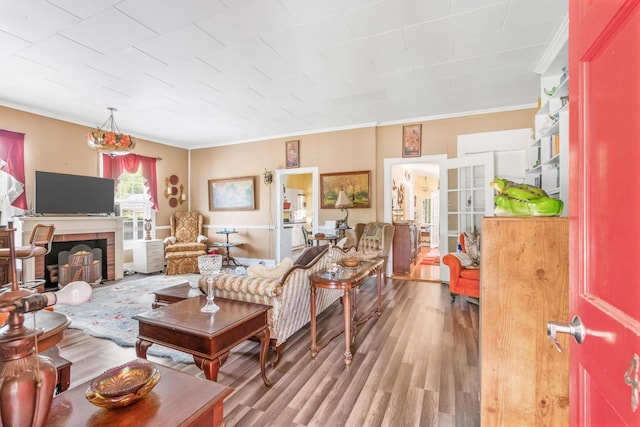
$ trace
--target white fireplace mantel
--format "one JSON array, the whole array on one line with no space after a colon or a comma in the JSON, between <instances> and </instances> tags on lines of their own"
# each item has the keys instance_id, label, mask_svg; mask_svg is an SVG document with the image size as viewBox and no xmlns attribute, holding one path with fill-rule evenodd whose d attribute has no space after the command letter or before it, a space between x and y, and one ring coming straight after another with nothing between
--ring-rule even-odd
<instances>
[{"instance_id":1,"label":"white fireplace mantel","mask_svg":"<svg viewBox=\"0 0 640 427\"><path fill-rule=\"evenodd\" d=\"M69 235L91 233L114 233L114 255L115 279L121 279L123 276L123 218L115 216L52 216L36 217L26 216L24 217L14 217L14 222L16 230L16 244L21 245L28 245L29 240L33 229L36 224L53 224L55 228L54 236L59 235ZM34 277L34 262L25 263L25 278L31 281Z\"/></svg>"}]
</instances>

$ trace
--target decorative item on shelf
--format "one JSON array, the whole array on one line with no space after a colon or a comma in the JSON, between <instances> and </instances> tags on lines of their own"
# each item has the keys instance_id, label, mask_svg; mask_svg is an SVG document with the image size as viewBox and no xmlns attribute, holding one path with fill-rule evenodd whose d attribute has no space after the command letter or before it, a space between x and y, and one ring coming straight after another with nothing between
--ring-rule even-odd
<instances>
[{"instance_id":1,"label":"decorative item on shelf","mask_svg":"<svg viewBox=\"0 0 640 427\"><path fill-rule=\"evenodd\" d=\"M110 115L101 127L88 133L87 142L90 147L100 152L103 152L112 156L127 154L135 148L135 140L129 135L123 134L119 129L112 114L118 109L111 107L106 107L110 111Z\"/></svg>"},{"instance_id":2,"label":"decorative item on shelf","mask_svg":"<svg viewBox=\"0 0 640 427\"><path fill-rule=\"evenodd\" d=\"M263 180L266 186L272 183L273 181L273 171L268 171L265 167L265 171L263 175Z\"/></svg>"},{"instance_id":3,"label":"decorative item on shelf","mask_svg":"<svg viewBox=\"0 0 640 427\"><path fill-rule=\"evenodd\" d=\"M154 364L145 360L139 359L111 369L110 369L92 380L89 387L86 391L85 395L88 401L94 405L108 409L127 406L139 400L144 397L153 389L160 379L160 371L156 368Z\"/></svg>"},{"instance_id":4,"label":"decorative item on shelf","mask_svg":"<svg viewBox=\"0 0 640 427\"><path fill-rule=\"evenodd\" d=\"M12 273L11 289L0 294L0 313L8 313L5 326L0 329L0 393L2 397L0 404L0 413L3 427L24 426L44 426L51 406L56 380L56 368L52 361L38 353L38 336L42 333L35 324L35 312L49 306L57 304L78 305L88 300L92 292L91 286L85 282L73 282L56 292L35 293L31 291L19 288L15 263L15 250L12 249L10 262ZM34 330L24 326L24 313L34 312ZM8 238L10 248L14 248L14 232L13 225L9 223Z\"/></svg>"},{"instance_id":5,"label":"decorative item on shelf","mask_svg":"<svg viewBox=\"0 0 640 427\"><path fill-rule=\"evenodd\" d=\"M151 234L152 224L152 219L150 218L145 218L144 221L144 229L146 233L145 238L145 240L151 240L152 238Z\"/></svg>"},{"instance_id":6,"label":"decorative item on shelf","mask_svg":"<svg viewBox=\"0 0 640 427\"><path fill-rule=\"evenodd\" d=\"M496 178L489 184L495 189L497 193L494 198L496 206L494 213L497 216L560 216L563 209L563 202L558 199L552 198L542 189L532 185L526 184L518 184L506 179Z\"/></svg>"},{"instance_id":7,"label":"decorative item on shelf","mask_svg":"<svg viewBox=\"0 0 640 427\"><path fill-rule=\"evenodd\" d=\"M342 190L341 190L336 201L335 207L342 210L346 212L346 217L342 220L344 228L349 228L348 223L348 208L353 206L353 202L349 199L346 193Z\"/></svg>"}]
</instances>

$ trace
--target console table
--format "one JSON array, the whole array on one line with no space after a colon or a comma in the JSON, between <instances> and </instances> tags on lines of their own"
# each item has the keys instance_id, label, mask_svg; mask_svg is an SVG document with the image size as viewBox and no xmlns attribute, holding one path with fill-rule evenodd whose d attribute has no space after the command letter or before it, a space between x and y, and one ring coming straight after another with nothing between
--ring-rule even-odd
<instances>
[{"instance_id":1,"label":"console table","mask_svg":"<svg viewBox=\"0 0 640 427\"><path fill-rule=\"evenodd\" d=\"M357 292L353 293L353 300L351 294L369 277L377 273L377 307L375 314L380 318L382 311L382 266L384 262L380 257L369 261L360 261L356 267L343 267L335 274L328 271L312 273L309 277L310 283L310 313L311 335L311 353L313 360L317 356L319 349L326 345L318 346L316 342L316 288L331 289L339 289L344 291L343 301L345 346L344 357L344 363L348 368L351 363L352 358L351 347L352 341L355 337L356 327L370 319L374 315L374 311L356 320L357 308ZM341 331L332 336L326 344L343 332Z\"/></svg>"},{"instance_id":2,"label":"console table","mask_svg":"<svg viewBox=\"0 0 640 427\"><path fill-rule=\"evenodd\" d=\"M223 419L223 400L233 392L232 388L169 368L156 364L161 374L160 380L150 393L138 402L129 406L112 410L107 410L93 405L86 399L85 394L90 382L90 380L54 397L45 425L51 427L77 425L88 426L115 426L119 425L152 426L186 426L203 425L219 427L225 425Z\"/></svg>"}]
</instances>

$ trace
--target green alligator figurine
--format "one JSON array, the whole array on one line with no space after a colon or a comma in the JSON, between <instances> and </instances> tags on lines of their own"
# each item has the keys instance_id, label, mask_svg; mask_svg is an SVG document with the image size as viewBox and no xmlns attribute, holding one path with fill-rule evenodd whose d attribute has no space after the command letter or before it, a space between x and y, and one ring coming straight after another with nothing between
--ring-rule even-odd
<instances>
[{"instance_id":1,"label":"green alligator figurine","mask_svg":"<svg viewBox=\"0 0 640 427\"><path fill-rule=\"evenodd\" d=\"M561 215L563 208L563 203L561 200L549 197L545 191L532 185L526 184L518 184L506 179L496 178L489 184L498 192L494 198L496 206L494 213L498 216L557 216Z\"/></svg>"}]
</instances>

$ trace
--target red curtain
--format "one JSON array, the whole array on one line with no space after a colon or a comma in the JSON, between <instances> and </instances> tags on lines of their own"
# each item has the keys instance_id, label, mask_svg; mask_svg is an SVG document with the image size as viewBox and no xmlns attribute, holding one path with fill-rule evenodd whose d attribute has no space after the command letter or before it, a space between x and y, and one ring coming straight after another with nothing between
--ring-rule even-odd
<instances>
[{"instance_id":1,"label":"red curtain","mask_svg":"<svg viewBox=\"0 0 640 427\"><path fill-rule=\"evenodd\" d=\"M24 149L24 134L5 130L0 130L0 168L12 177L11 187L8 189L7 195L12 205L23 210L27 210L27 201L25 192Z\"/></svg>"},{"instance_id":2,"label":"red curtain","mask_svg":"<svg viewBox=\"0 0 640 427\"><path fill-rule=\"evenodd\" d=\"M103 177L115 179L117 185L119 182L119 177L125 172L132 173L136 173L141 166L141 175L145 178L147 185L147 189L152 205L153 210L158 211L157 185L156 164L157 158L144 156L133 154L112 157L103 153Z\"/></svg>"}]
</instances>

